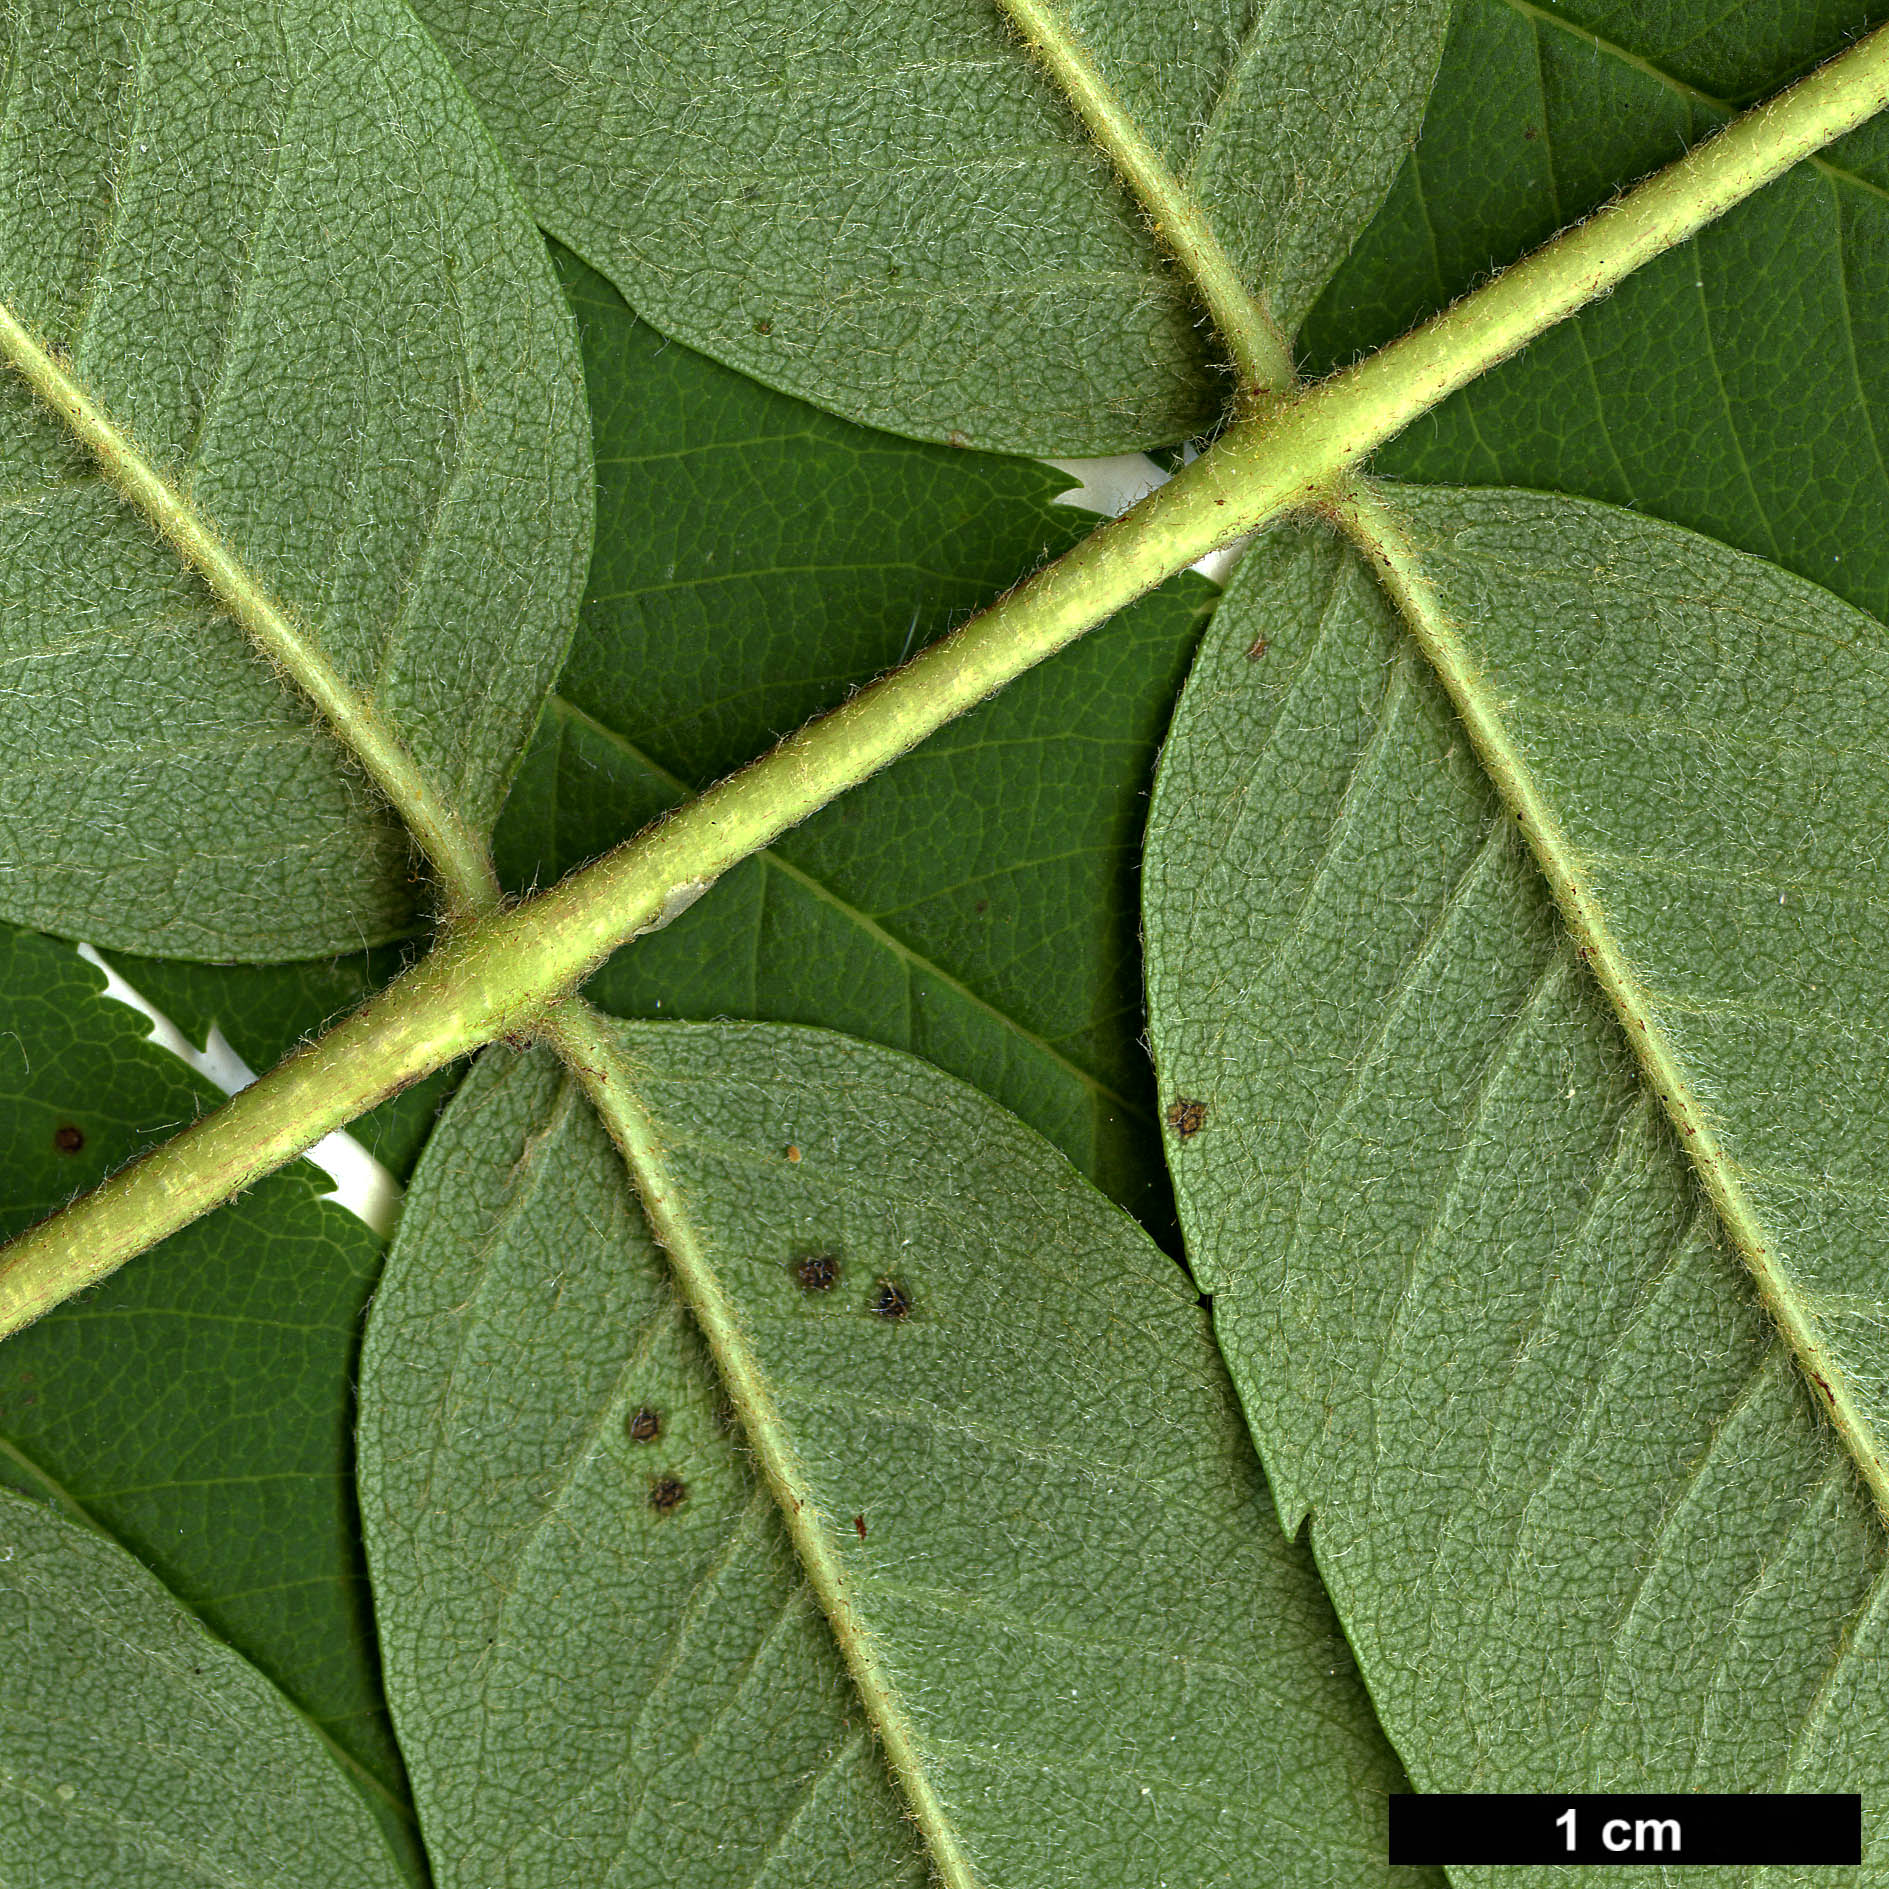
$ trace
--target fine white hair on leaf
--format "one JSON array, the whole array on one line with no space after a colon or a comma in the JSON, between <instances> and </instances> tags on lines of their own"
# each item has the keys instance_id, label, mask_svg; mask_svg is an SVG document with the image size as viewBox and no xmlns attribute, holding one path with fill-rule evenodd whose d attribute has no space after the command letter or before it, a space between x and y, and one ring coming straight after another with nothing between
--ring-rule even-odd
<instances>
[{"instance_id":1,"label":"fine white hair on leaf","mask_svg":"<svg viewBox=\"0 0 1889 1889\"><path fill-rule=\"evenodd\" d=\"M337 1129L308 1150L305 1157L329 1175L334 1187L320 1198L336 1202L383 1238L392 1237L404 1191L392 1173L348 1132ZM170 1052L228 1096L250 1086L258 1077L213 1024L201 1049L193 1046L179 1027L140 992L89 943L77 945L78 956L105 974L104 996L127 1005L151 1022L147 1040Z\"/></svg>"}]
</instances>

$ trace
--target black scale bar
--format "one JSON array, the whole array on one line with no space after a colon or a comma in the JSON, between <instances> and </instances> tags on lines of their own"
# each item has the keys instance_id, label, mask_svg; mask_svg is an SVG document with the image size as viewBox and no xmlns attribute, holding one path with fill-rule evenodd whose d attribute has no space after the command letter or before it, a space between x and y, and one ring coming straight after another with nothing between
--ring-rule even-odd
<instances>
[{"instance_id":1,"label":"black scale bar","mask_svg":"<svg viewBox=\"0 0 1889 1889\"><path fill-rule=\"evenodd\" d=\"M1398 1795L1389 1799L1389 1859L1393 1864L1582 1865L1859 1865L1862 1839L1861 1794L1685 1794L1464 1794Z\"/></svg>"}]
</instances>

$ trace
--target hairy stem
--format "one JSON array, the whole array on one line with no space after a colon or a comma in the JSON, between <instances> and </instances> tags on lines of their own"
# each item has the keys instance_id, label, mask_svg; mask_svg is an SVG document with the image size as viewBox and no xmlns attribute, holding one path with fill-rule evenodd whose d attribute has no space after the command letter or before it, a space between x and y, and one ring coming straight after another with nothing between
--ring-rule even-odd
<instances>
[{"instance_id":1,"label":"hairy stem","mask_svg":"<svg viewBox=\"0 0 1889 1889\"><path fill-rule=\"evenodd\" d=\"M626 845L524 905L465 929L345 1022L196 1125L15 1242L0 1262L0 1335L18 1328L412 1081L502 1033L529 1027L621 943L670 919L722 873L1176 571L1224 543L1321 494L1405 424L1889 101L1889 29L1880 30L1631 193L1372 358L1235 429L1174 479L953 634Z\"/></svg>"},{"instance_id":2,"label":"hairy stem","mask_svg":"<svg viewBox=\"0 0 1889 1889\"><path fill-rule=\"evenodd\" d=\"M1492 783L1520 825L1579 949L1625 1029L1629 1042L1758 1291L1885 1516L1889 1516L1889 1453L1859 1404L1850 1383L1784 1266L1737 1172L1715 1134L1600 907L1579 880L1571 843L1496 714L1398 516L1358 478L1340 478L1321 507L1371 563L1458 712ZM1183 234L1203 215L1158 155L1138 145L1126 156L1117 153L1119 107L1047 0L999 0L1022 24L1076 109L1160 228L1183 232L1173 240L1244 372L1253 332L1261 328L1279 342L1262 305L1241 286L1216 242L1191 250ZM1669 246L1662 222L1740 180L1742 164L1761 160L1793 101L1788 94L1773 114L1755 113L1747 122L1750 154L1716 182L1672 173L1635 197L1641 240ZM1539 257L1504 278L1518 314L1527 310L1530 273L1544 275ZM1502 298L1484 296L1456 312L1481 316L1488 334L1503 333ZM1520 12L1604 43L1523 0L1510 0ZM1560 263L1579 255L1581 241L1572 236L1556 246ZM1681 87L1694 100L1723 111L1722 103ZM1558 284L1544 280L1534 290L1554 294ZM1461 322L1475 344L1476 323Z\"/></svg>"}]
</instances>

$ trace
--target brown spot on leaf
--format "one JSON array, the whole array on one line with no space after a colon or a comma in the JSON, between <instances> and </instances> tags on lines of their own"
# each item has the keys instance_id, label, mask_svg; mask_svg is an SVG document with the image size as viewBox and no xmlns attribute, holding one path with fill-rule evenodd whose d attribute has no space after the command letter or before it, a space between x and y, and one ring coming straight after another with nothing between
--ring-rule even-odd
<instances>
[{"instance_id":1,"label":"brown spot on leaf","mask_svg":"<svg viewBox=\"0 0 1889 1889\"><path fill-rule=\"evenodd\" d=\"M805 1255L794 1263L792 1269L795 1278L802 1290L811 1293L823 1293L831 1290L840 1277L841 1263L836 1255L829 1252Z\"/></svg>"},{"instance_id":2,"label":"brown spot on leaf","mask_svg":"<svg viewBox=\"0 0 1889 1889\"><path fill-rule=\"evenodd\" d=\"M854 1526L859 1539L863 1541L867 1538L867 1525L863 1514L853 1517Z\"/></svg>"},{"instance_id":3,"label":"brown spot on leaf","mask_svg":"<svg viewBox=\"0 0 1889 1889\"><path fill-rule=\"evenodd\" d=\"M1166 1111L1166 1123L1180 1139L1187 1139L1197 1134L1204 1126L1207 1116L1207 1104L1203 1101L1191 1098L1177 1098Z\"/></svg>"},{"instance_id":4,"label":"brown spot on leaf","mask_svg":"<svg viewBox=\"0 0 1889 1889\"><path fill-rule=\"evenodd\" d=\"M753 325L755 334L759 336L767 336L772 333L773 327L771 320L761 319L755 321Z\"/></svg>"},{"instance_id":5,"label":"brown spot on leaf","mask_svg":"<svg viewBox=\"0 0 1889 1889\"><path fill-rule=\"evenodd\" d=\"M76 1154L84 1148L86 1139L83 1130L74 1124L66 1123L56 1127L53 1136L53 1145L61 1154Z\"/></svg>"},{"instance_id":6,"label":"brown spot on leaf","mask_svg":"<svg viewBox=\"0 0 1889 1889\"><path fill-rule=\"evenodd\" d=\"M644 1405L636 1411L627 1419L626 1428L629 1439L636 1443L646 1443L656 1440L662 1432L662 1419L660 1413Z\"/></svg>"},{"instance_id":7,"label":"brown spot on leaf","mask_svg":"<svg viewBox=\"0 0 1889 1889\"><path fill-rule=\"evenodd\" d=\"M892 1322L901 1322L910 1315L912 1308L911 1297L903 1282L885 1276L876 1282L869 1303L869 1308L874 1315Z\"/></svg>"},{"instance_id":8,"label":"brown spot on leaf","mask_svg":"<svg viewBox=\"0 0 1889 1889\"><path fill-rule=\"evenodd\" d=\"M666 1517L674 1513L688 1497L687 1485L674 1476L665 1475L650 1479L648 1502L651 1509L658 1517Z\"/></svg>"},{"instance_id":9,"label":"brown spot on leaf","mask_svg":"<svg viewBox=\"0 0 1889 1889\"><path fill-rule=\"evenodd\" d=\"M1263 635L1256 638L1252 644L1246 650L1245 654L1248 661L1257 661L1264 658L1268 654L1270 646L1269 640Z\"/></svg>"}]
</instances>

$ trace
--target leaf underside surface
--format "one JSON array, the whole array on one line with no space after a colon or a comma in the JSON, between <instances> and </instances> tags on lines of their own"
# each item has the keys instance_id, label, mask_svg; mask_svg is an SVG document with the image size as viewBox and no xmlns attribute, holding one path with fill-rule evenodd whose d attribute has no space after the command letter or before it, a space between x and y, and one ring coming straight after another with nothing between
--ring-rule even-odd
<instances>
[{"instance_id":1,"label":"leaf underside surface","mask_svg":"<svg viewBox=\"0 0 1889 1889\"><path fill-rule=\"evenodd\" d=\"M1212 628L1163 761L1147 869L1150 1004L1189 1251L1288 1531L1310 1540L1386 1726L1420 1788L1868 1788L1888 1752L1881 1522L1699 1187L1458 721L1357 555L1319 529L1270 533ZM675 349L563 258L583 326L604 466L602 543L581 636L511 802L503 857L514 881L552 876L752 753L1075 535L1048 474L860 433L1069 453L1173 441L1200 429L1232 391L1165 230L1153 230L996 12L424 3L544 221L671 334L848 420L798 407ZM1303 1551L1253 1512L1268 1499L1193 1301L1174 1269L1000 1109L902 1057L821 1034L760 1026L627 1025L689 1211L765 1373L895 1704L968 1853L992 1882L1382 1879L1382 1795L1402 1782ZM1859 133L1632 280L1393 442L1379 468L1472 484L1531 484L1647 507L1723 542L1523 491L1404 493L1394 498L1519 765L1564 828L1792 1298L1871 1423L1887 1416L1880 1041L1872 984L1883 630L1737 548L1889 609L1889 479L1878 451L1889 133ZM588 540L576 358L534 237L442 60L395 2L172 9L173 41L125 7L20 17L7 52L0 290L310 632L482 834L560 661ZM544 1056L489 1052L428 1148L366 1367L363 1479L388 1631L388 1671L442 1885L587 1880L923 1882L898 1786L643 1219L572 1080ZM1775 86L1861 23L1853 6L1777 8L1731 33L1694 1L1051 6L1313 370L1391 336ZM1044 1131L1152 1225L1128 899L1144 781L1204 594L1184 581L732 874L691 914L607 967L594 993L621 1010L837 1023L952 1067ZM19 840L19 918L173 957L292 959L410 930L423 889L403 839L357 773L149 528L17 389L0 389L0 843ZM347 1352L373 1264L290 1179L173 1243L34 1339L62 1381L58 1415L7 1407L16 1481L77 1503L144 1553L189 1479L134 1483L139 1443L103 1437L126 1382L159 1384L153 1428L203 1411L167 1337L131 1368L98 1310L174 1323L232 1301L231 1265L272 1332L253 1405L231 1409L321 1504L344 1457ZM232 1549L216 1516L149 1558L395 1791L339 1507L285 1526L344 1647L303 1640L299 1603L202 1572ZM186 967L151 967L207 1016L218 992ZM143 1135L150 1110L100 1115L106 1148ZM1398 170L1450 17L1421 148ZM429 1097L388 1114L409 1159Z\"/></svg>"},{"instance_id":2,"label":"leaf underside surface","mask_svg":"<svg viewBox=\"0 0 1889 1889\"><path fill-rule=\"evenodd\" d=\"M1734 1253L1453 712L1360 558L1318 529L1284 528L1264 539L1235 578L1181 701L1157 786L1146 880L1151 1020L1165 1096L1200 1104L1169 1148L1189 1250L1289 1530L1302 1520L1387 1727L1420 1789L1859 1789L1889 1766L1882 1522ZM1843 1177L1846 1145L1881 1147L1879 1104L1852 1073L1876 1032L1865 1009L1841 1045L1745 1002L1751 974L1837 1013L1855 1001L1865 947L1840 919L1804 940L1804 876L1855 862L1860 802L1783 784L1868 770L1870 675L1886 647L1881 626L1772 568L1647 519L1533 494L1394 492L1442 579L1455 624L1580 849L1595 890L1735 1159L1766 1160L1772 1119L1824 1181L1777 1208L1790 1283L1868 1388L1874 1241L1857 1241ZM1885 1813L1866 1795L1866 1865L1882 1866ZM1811 744L1759 737L1800 712L1820 721Z\"/></svg>"},{"instance_id":3,"label":"leaf underside surface","mask_svg":"<svg viewBox=\"0 0 1889 1889\"><path fill-rule=\"evenodd\" d=\"M621 1025L686 1213L733 1303L889 1691L979 1881L1041 1883L1242 1877L1381 1883L1384 1795L1398 1778L1303 1552L1264 1523L1265 1489L1191 1290L1164 1257L1037 1138L975 1093L900 1054L779 1025ZM393 1702L440 1885L609 1881L921 1883L928 1872L838 1653L630 1196L621 1164L569 1076L545 1056L497 1050L480 1059L423 1159L371 1323L363 1371L361 1482Z\"/></svg>"},{"instance_id":4,"label":"leaf underside surface","mask_svg":"<svg viewBox=\"0 0 1889 1889\"><path fill-rule=\"evenodd\" d=\"M736 19L717 4L518 7L513 0L424 0L417 10L449 50L545 227L610 277L655 325L745 373L861 422L921 438L1031 452L1106 453L1177 441L1212 424L1233 384L1216 366L1189 282L1119 186L1108 162L988 0L910 7L881 0L851 9L842 35L819 8L774 7ZM1049 12L1096 65L1149 146L1212 213L1231 260L1289 334L1382 196L1415 133L1449 9L1438 0L1289 0L1226 6L1195 0L1088 1Z\"/></svg>"},{"instance_id":5,"label":"leaf underside surface","mask_svg":"<svg viewBox=\"0 0 1889 1889\"><path fill-rule=\"evenodd\" d=\"M490 824L566 647L587 552L590 506L583 391L567 310L488 138L436 50L396 0L279 0L265 8L200 0L154 12L124 3L11 11L0 44L0 297L228 548L477 830ZM425 898L404 834L355 767L172 550L10 372L0 382L0 833L0 911L21 922L163 956L274 961L344 951L412 929Z\"/></svg>"},{"instance_id":6,"label":"leaf underside surface","mask_svg":"<svg viewBox=\"0 0 1889 1889\"><path fill-rule=\"evenodd\" d=\"M0 1864L19 1883L97 1884L102 1889L173 1889L180 1881L238 1885L247 1889L398 1889L404 1882L369 1811L313 1732L253 1669L204 1630L147 1571L101 1535L14 1494L0 1493L0 1625L9 1652L0 1669Z\"/></svg>"}]
</instances>

